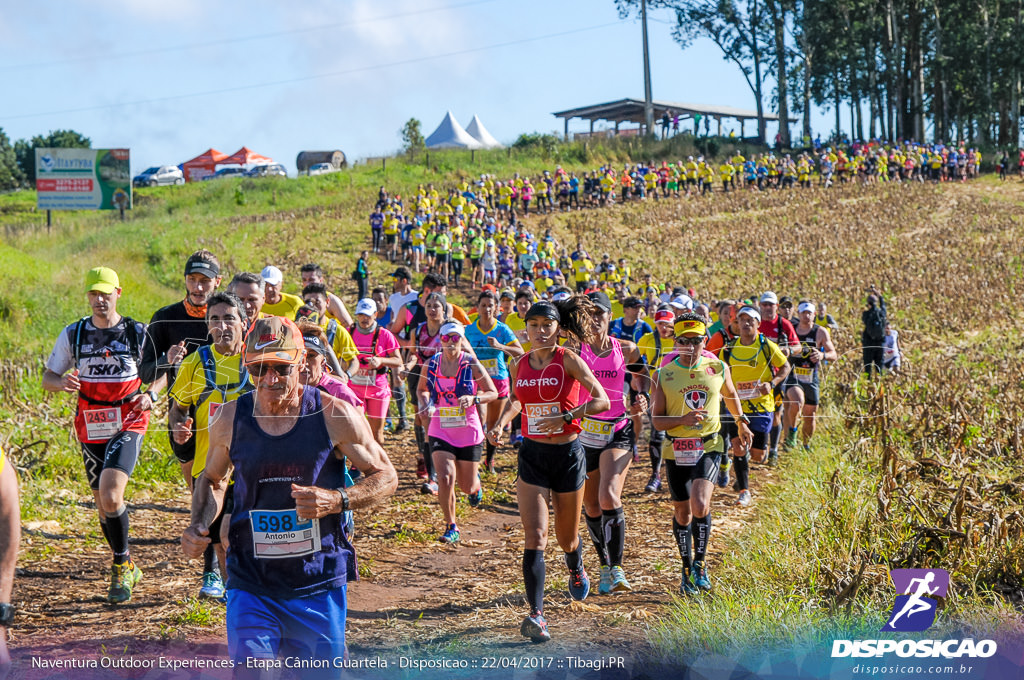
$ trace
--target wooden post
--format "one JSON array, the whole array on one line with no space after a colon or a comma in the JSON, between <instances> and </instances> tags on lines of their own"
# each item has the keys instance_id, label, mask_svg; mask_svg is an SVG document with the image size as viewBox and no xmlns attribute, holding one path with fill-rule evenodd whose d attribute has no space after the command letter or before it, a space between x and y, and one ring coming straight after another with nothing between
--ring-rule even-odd
<instances>
[{"instance_id":1,"label":"wooden post","mask_svg":"<svg viewBox=\"0 0 1024 680\"><path fill-rule=\"evenodd\" d=\"M46 212L46 216L47 232L50 233L52 225L52 211L48 209Z\"/></svg>"},{"instance_id":2,"label":"wooden post","mask_svg":"<svg viewBox=\"0 0 1024 680\"><path fill-rule=\"evenodd\" d=\"M125 208L123 204L123 203L119 205L120 221L124 222L125 220Z\"/></svg>"},{"instance_id":3,"label":"wooden post","mask_svg":"<svg viewBox=\"0 0 1024 680\"><path fill-rule=\"evenodd\" d=\"M385 174L386 172L386 157L383 157L382 160L382 169Z\"/></svg>"},{"instance_id":4,"label":"wooden post","mask_svg":"<svg viewBox=\"0 0 1024 680\"><path fill-rule=\"evenodd\" d=\"M471 163L475 163L475 149L471 149Z\"/></svg>"},{"instance_id":5,"label":"wooden post","mask_svg":"<svg viewBox=\"0 0 1024 680\"><path fill-rule=\"evenodd\" d=\"M567 116L564 120L564 141L568 142L569 138L568 136L569 132L568 131L569 119Z\"/></svg>"}]
</instances>

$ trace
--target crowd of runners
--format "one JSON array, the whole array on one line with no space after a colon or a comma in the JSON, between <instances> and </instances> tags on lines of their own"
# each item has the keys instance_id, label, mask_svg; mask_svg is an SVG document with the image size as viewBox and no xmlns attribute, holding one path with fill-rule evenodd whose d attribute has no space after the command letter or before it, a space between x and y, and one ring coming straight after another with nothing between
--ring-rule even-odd
<instances>
[{"instance_id":1,"label":"crowd of runners","mask_svg":"<svg viewBox=\"0 0 1024 680\"><path fill-rule=\"evenodd\" d=\"M143 577L129 550L129 518L124 497L156 404L168 401L166 430L191 501L192 519L181 540L184 553L203 560L198 595L226 601L230 652L236 660L284 655L343 655L347 581L355 579L354 511L381 502L396 489L398 476L416 475L420 491L440 508L439 542L456 546L462 537L455 510L460 491L473 509L485 501L481 476L494 473L499 449L510 443L516 458L515 492L524 533L522 568L528 610L520 631L534 642L550 639L543 606L550 517L569 573L568 594L580 601L592 592L586 562L597 568L599 595L631 590L626 479L646 448L645 494L667 494L673 506L669 526L681 560L680 593L693 596L712 588L707 559L714 489L732 487L738 507L752 503L750 479L756 465L778 466L781 451L812 446L824 375L838 357L832 334L839 328L823 300L794 299L768 291L709 299L692 288L634 273L625 258L591 258L580 242L571 253L550 232L534 235L510 200L530 182L516 178L481 196L466 184L443 192L422 186L411 199L416 217L407 249L401 200L381 188L370 219L373 250L391 262L390 287L376 287L351 308L327 287L321 267L311 263L288 275L271 263L258 272L234 272L226 286L219 258L207 249L194 252L184 264L182 300L156 311L146 324L118 313L122 284L114 269L96 266L84 277L89 313L62 330L46 363L43 387L78 399L74 425L112 563L107 601L127 603ZM864 344L881 349L874 368L898 370L902 355L885 318L883 295L874 288L864 315ZM550 194L536 207L549 210L564 183L575 178L559 168L539 182ZM448 285L459 286L463 275L472 284L466 308L448 300ZM414 450L385 435L413 428ZM0 600L10 597L10 583L0 578ZM595 553L587 558L581 524ZM652 193L663 192L656 172Z\"/></svg>"}]
</instances>

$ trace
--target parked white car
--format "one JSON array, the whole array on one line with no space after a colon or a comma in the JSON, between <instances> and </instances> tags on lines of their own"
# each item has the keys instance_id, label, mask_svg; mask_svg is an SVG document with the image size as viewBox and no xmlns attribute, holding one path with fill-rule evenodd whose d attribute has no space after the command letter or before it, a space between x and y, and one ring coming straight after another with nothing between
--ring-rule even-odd
<instances>
[{"instance_id":1,"label":"parked white car","mask_svg":"<svg viewBox=\"0 0 1024 680\"><path fill-rule=\"evenodd\" d=\"M334 173L339 170L330 163L318 163L313 165L309 168L308 173L310 176Z\"/></svg>"},{"instance_id":2,"label":"parked white car","mask_svg":"<svg viewBox=\"0 0 1024 680\"><path fill-rule=\"evenodd\" d=\"M142 172L133 179L133 185L137 187L143 186L174 185L181 185L185 183L185 179L181 169L176 166L154 166Z\"/></svg>"}]
</instances>

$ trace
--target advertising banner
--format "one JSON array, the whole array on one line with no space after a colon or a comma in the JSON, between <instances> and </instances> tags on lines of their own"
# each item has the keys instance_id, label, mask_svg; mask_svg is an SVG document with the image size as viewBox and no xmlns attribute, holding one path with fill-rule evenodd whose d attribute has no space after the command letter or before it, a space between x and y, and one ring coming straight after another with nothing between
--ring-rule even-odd
<instances>
[{"instance_id":1,"label":"advertising banner","mask_svg":"<svg viewBox=\"0 0 1024 680\"><path fill-rule=\"evenodd\" d=\"M37 206L38 210L116 210L121 208L130 209L132 196L128 149L48 148L36 149L36 174Z\"/></svg>"}]
</instances>

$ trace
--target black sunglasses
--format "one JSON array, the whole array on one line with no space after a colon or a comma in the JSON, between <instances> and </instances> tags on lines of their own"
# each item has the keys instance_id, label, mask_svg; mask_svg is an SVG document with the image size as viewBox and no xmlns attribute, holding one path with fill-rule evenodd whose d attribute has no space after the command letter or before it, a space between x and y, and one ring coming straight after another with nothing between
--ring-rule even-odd
<instances>
[{"instance_id":1,"label":"black sunglasses","mask_svg":"<svg viewBox=\"0 0 1024 680\"><path fill-rule=\"evenodd\" d=\"M688 345L696 346L700 344L704 341L705 337L701 335L696 336L679 336L675 337L675 341L677 344Z\"/></svg>"},{"instance_id":2,"label":"black sunglasses","mask_svg":"<svg viewBox=\"0 0 1024 680\"><path fill-rule=\"evenodd\" d=\"M296 364L268 363L257 363L247 366L248 371L256 378L261 378L271 369L275 371L279 377L285 377L290 376L295 368Z\"/></svg>"}]
</instances>

